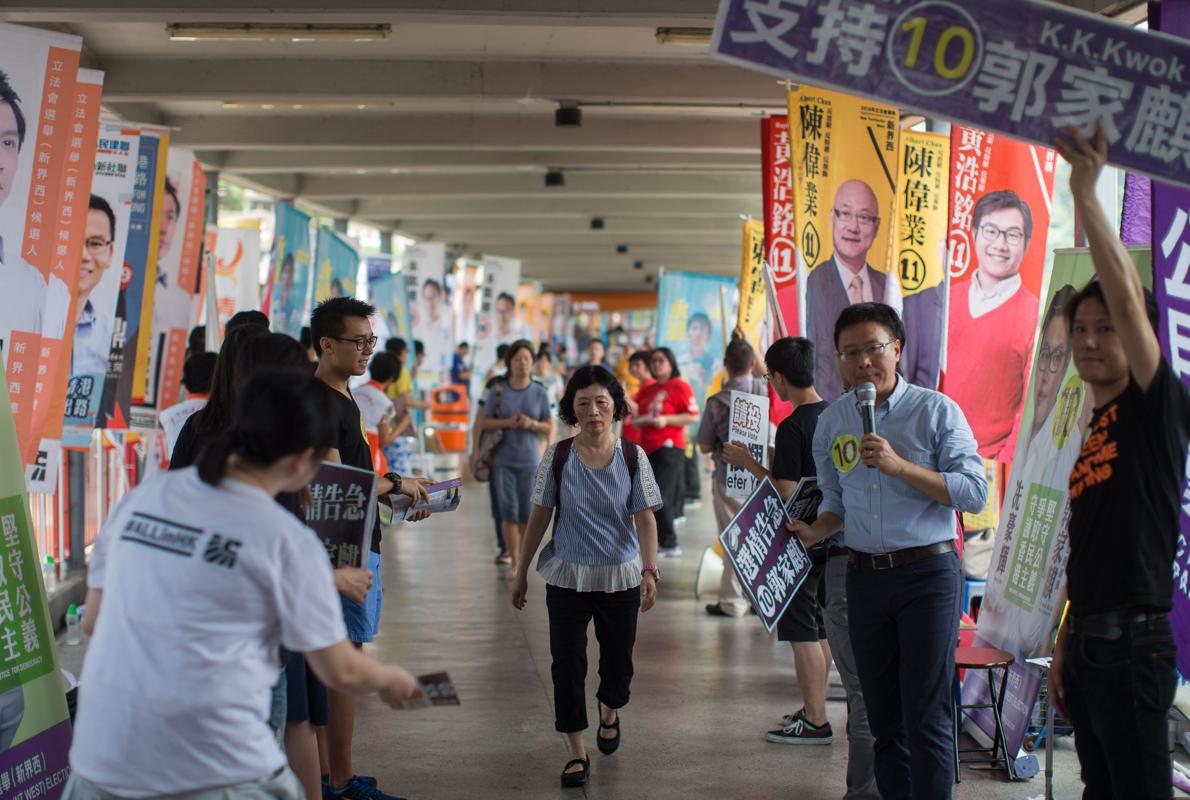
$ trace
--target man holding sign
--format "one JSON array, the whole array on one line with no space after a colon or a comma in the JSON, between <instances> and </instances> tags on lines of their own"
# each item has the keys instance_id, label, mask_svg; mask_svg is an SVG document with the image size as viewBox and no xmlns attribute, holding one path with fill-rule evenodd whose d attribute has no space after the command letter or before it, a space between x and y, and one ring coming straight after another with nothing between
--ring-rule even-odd
<instances>
[{"instance_id":1,"label":"man holding sign","mask_svg":"<svg viewBox=\"0 0 1190 800\"><path fill-rule=\"evenodd\" d=\"M843 385L874 388L874 430L865 434L856 392L848 392L823 411L814 436L813 452L823 499L814 524L794 520L789 526L809 547L845 529L842 539L850 551L847 581L852 645L875 746L875 774L883 798L950 798L953 776L953 734L950 708L962 577L955 548L956 510L976 513L986 503L987 483L970 427L956 403L938 392L907 383L897 372L905 337L904 325L891 306L863 302L842 311L833 335Z\"/></svg>"}]
</instances>

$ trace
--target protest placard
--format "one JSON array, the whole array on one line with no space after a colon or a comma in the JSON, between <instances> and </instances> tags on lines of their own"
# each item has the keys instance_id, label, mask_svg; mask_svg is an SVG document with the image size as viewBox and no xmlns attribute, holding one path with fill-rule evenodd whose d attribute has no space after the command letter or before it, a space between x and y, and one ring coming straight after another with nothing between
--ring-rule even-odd
<instances>
[{"instance_id":1,"label":"protest placard","mask_svg":"<svg viewBox=\"0 0 1190 800\"><path fill-rule=\"evenodd\" d=\"M310 485L311 502L306 511L306 523L319 537L326 548L333 567L364 567L376 513L376 475L372 472L332 462L323 462L322 467Z\"/></svg>"},{"instance_id":2,"label":"protest placard","mask_svg":"<svg viewBox=\"0 0 1190 800\"><path fill-rule=\"evenodd\" d=\"M730 392L729 441L747 447L753 458L759 463L765 463L769 428L768 411L768 397L735 390ZM728 497L739 498L749 497L756 488L757 479L748 469L728 464L726 472L726 489Z\"/></svg>"},{"instance_id":3,"label":"protest placard","mask_svg":"<svg viewBox=\"0 0 1190 800\"><path fill-rule=\"evenodd\" d=\"M801 540L787 531L784 524L790 519L785 505L771 480L766 477L719 537L725 553L731 561L743 586L767 631L772 631L811 569L811 561Z\"/></svg>"},{"instance_id":4,"label":"protest placard","mask_svg":"<svg viewBox=\"0 0 1190 800\"><path fill-rule=\"evenodd\" d=\"M815 477L807 477L801 479L793 493L786 502L786 511L790 518L812 523L816 520L819 506L823 496Z\"/></svg>"}]
</instances>

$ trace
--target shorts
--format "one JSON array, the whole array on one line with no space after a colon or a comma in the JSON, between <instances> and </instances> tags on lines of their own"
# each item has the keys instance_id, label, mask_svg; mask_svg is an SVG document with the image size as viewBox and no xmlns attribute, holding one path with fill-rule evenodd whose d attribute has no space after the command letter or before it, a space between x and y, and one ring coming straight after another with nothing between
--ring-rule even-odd
<instances>
[{"instance_id":1,"label":"shorts","mask_svg":"<svg viewBox=\"0 0 1190 800\"><path fill-rule=\"evenodd\" d=\"M413 446L414 440L410 437L401 436L397 438L384 449L383 453L391 470L403 475L411 474L413 470L412 466Z\"/></svg>"},{"instance_id":2,"label":"shorts","mask_svg":"<svg viewBox=\"0 0 1190 800\"><path fill-rule=\"evenodd\" d=\"M778 641L797 643L814 643L827 639L826 630L823 617L823 610L826 604L826 585L823 579L826 567L826 556L815 553L815 559L809 574L778 621L777 628Z\"/></svg>"},{"instance_id":3,"label":"shorts","mask_svg":"<svg viewBox=\"0 0 1190 800\"><path fill-rule=\"evenodd\" d=\"M357 644L371 642L379 632L383 592L381 573L381 557L379 553L369 551L367 567L373 574L373 583L362 605L343 595L340 596L349 641Z\"/></svg>"},{"instance_id":4,"label":"shorts","mask_svg":"<svg viewBox=\"0 0 1190 800\"><path fill-rule=\"evenodd\" d=\"M527 524L531 509L531 498L536 470L536 467L508 467L501 466L493 468L491 479L493 485L499 517L502 521L520 524Z\"/></svg>"},{"instance_id":5,"label":"shorts","mask_svg":"<svg viewBox=\"0 0 1190 800\"><path fill-rule=\"evenodd\" d=\"M315 726L325 726L329 724L328 690L316 676L306 661L304 655L299 653L291 653L286 667L287 685L287 722L308 722Z\"/></svg>"}]
</instances>

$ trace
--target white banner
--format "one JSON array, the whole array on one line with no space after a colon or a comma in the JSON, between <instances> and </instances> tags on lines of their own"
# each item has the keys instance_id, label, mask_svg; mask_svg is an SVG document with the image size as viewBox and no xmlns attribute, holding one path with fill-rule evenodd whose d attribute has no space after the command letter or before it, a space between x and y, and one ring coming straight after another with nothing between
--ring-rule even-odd
<instances>
[{"instance_id":1,"label":"white banner","mask_svg":"<svg viewBox=\"0 0 1190 800\"><path fill-rule=\"evenodd\" d=\"M768 417L769 401L767 397L734 390L730 394L729 441L745 446L759 463L766 463L765 452L768 437L769 425ZM727 465L726 480L727 496L735 498L748 498L755 492L758 484L757 478L746 469Z\"/></svg>"},{"instance_id":2,"label":"white banner","mask_svg":"<svg viewBox=\"0 0 1190 800\"><path fill-rule=\"evenodd\" d=\"M260 232L258 228L219 228L216 242L215 261L215 293L219 322L222 328L235 313L247 310L256 310L259 306L259 281L261 250Z\"/></svg>"},{"instance_id":3,"label":"white banner","mask_svg":"<svg viewBox=\"0 0 1190 800\"><path fill-rule=\"evenodd\" d=\"M419 372L430 385L437 385L449 371L453 349L452 324L446 278L447 268L447 257L444 243L424 243L405 248L401 257L401 273L405 276L414 335L416 339L422 341L426 350L426 358ZM407 365L413 366L413 358L411 353Z\"/></svg>"},{"instance_id":4,"label":"white banner","mask_svg":"<svg viewBox=\"0 0 1190 800\"><path fill-rule=\"evenodd\" d=\"M485 255L482 261L484 277L476 323L476 371L481 374L487 371L495 362L497 349L500 344L510 343L521 337L516 320L516 293L521 271L521 262L516 259Z\"/></svg>"}]
</instances>

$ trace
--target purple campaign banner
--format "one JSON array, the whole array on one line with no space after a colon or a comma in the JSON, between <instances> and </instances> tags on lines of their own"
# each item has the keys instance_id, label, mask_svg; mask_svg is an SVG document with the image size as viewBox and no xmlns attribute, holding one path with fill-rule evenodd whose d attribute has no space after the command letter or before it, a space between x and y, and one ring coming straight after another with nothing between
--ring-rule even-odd
<instances>
[{"instance_id":1,"label":"purple campaign banner","mask_svg":"<svg viewBox=\"0 0 1190 800\"><path fill-rule=\"evenodd\" d=\"M24 798L42 800L54 800L61 796L70 773L69 758L72 736L72 727L68 719L3 752L0 756L0 798L19 800Z\"/></svg>"},{"instance_id":2,"label":"purple campaign banner","mask_svg":"<svg viewBox=\"0 0 1190 800\"><path fill-rule=\"evenodd\" d=\"M789 533L784 526L790 519L781 497L770 479L765 477L719 537L723 547L768 632L772 631L811 569L811 561L799 538Z\"/></svg>"},{"instance_id":3,"label":"purple campaign banner","mask_svg":"<svg viewBox=\"0 0 1190 800\"><path fill-rule=\"evenodd\" d=\"M1088 136L1102 116L1109 141L1109 160L1119 167L1190 186L1190 42L1161 33L1141 31L1103 17L1036 0L869 0L721 0L711 51L717 58L784 77L857 95L1046 145L1070 124Z\"/></svg>"}]
</instances>

